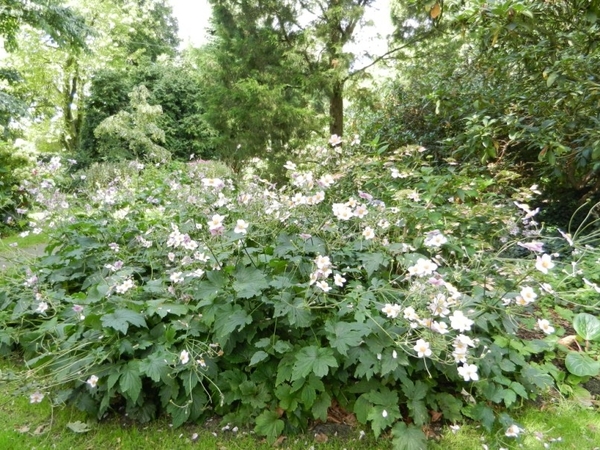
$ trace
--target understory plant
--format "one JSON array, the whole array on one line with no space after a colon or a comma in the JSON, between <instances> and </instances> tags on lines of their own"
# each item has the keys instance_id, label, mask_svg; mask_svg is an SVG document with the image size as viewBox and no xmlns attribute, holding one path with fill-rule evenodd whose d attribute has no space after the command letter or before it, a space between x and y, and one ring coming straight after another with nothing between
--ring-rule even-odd
<instances>
[{"instance_id":1,"label":"understory plant","mask_svg":"<svg viewBox=\"0 0 600 450\"><path fill-rule=\"evenodd\" d=\"M289 182L280 186L251 175L238 180L213 177L209 163L199 162L162 168L146 166L103 186L77 193L67 214L37 214L53 228L46 256L0 285L0 342L4 350L20 352L28 370L20 385L33 401L69 402L99 418L120 409L142 422L167 413L175 426L217 414L230 424L253 424L255 432L273 441L283 433L306 430L312 423L343 414L348 423L365 425L377 436L391 433L395 448L424 448L431 422L457 423L469 418L498 433L500 444L517 437L521 431L508 412L565 380L555 357L564 330L550 306L560 302L565 310L576 309L557 287L582 283L580 289L593 290L594 280L581 281L582 274L571 271L573 258L583 258L569 234L551 239L553 251L546 251L542 229L530 204L538 188L512 188L516 174L453 164L431 164L423 147L407 147L388 154L371 145L347 145L334 136L328 145L309 148L285 164Z\"/></svg>"}]
</instances>

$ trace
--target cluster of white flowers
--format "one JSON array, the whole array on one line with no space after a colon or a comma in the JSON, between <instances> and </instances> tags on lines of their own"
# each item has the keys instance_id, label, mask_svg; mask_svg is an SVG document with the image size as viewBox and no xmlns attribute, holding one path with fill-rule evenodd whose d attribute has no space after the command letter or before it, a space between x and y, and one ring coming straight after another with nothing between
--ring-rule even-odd
<instances>
[{"instance_id":1,"label":"cluster of white flowers","mask_svg":"<svg viewBox=\"0 0 600 450\"><path fill-rule=\"evenodd\" d=\"M419 258L415 265L409 267L408 272L410 276L414 276L421 277L433 274L437 270L438 266L432 261L428 259L423 258Z\"/></svg>"},{"instance_id":2,"label":"cluster of white flowers","mask_svg":"<svg viewBox=\"0 0 600 450\"><path fill-rule=\"evenodd\" d=\"M115 287L115 291L119 294L123 294L132 289L136 286L134 282L131 278L127 278L125 281Z\"/></svg>"}]
</instances>

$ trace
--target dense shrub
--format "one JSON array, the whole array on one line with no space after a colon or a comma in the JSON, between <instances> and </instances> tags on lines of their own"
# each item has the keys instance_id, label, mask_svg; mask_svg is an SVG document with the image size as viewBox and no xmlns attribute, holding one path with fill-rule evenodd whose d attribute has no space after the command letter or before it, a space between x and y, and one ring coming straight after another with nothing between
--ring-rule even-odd
<instances>
[{"instance_id":1,"label":"dense shrub","mask_svg":"<svg viewBox=\"0 0 600 450\"><path fill-rule=\"evenodd\" d=\"M470 417L490 429L515 425L505 410L537 396L555 384L572 385L552 362L557 358L557 335L564 332L556 316L547 316L544 305L566 302L550 284L591 292L598 276L595 268L586 285L577 272L570 275L569 244L562 238L554 244L565 260L544 252L535 220L536 211L527 206L537 189L511 189L514 173L491 173L468 166L431 166L422 147L408 147L383 159L375 148L308 148L312 163L287 163L290 184L279 187L255 177L235 182L208 175L212 167L196 162L168 172L149 166L86 194L84 201L63 220L47 215L56 225L46 256L28 270L27 278L6 279L0 291L1 344L21 351L30 371L25 390L50 396L53 402L69 401L99 418L121 406L131 417L144 421L166 412L176 426L216 413L229 423L254 423L256 432L273 440L281 433L306 429L312 420L326 420L332 408L347 410L377 435L391 429L397 448L423 448L427 423L442 418L453 423ZM592 246L575 257L588 261L599 256Z\"/></svg>"}]
</instances>

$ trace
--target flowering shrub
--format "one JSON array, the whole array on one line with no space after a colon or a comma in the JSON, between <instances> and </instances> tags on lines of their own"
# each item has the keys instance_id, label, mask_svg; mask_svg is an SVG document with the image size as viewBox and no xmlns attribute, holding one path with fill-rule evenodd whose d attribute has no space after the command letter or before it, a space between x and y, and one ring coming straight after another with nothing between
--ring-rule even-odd
<instances>
[{"instance_id":1,"label":"flowering shrub","mask_svg":"<svg viewBox=\"0 0 600 450\"><path fill-rule=\"evenodd\" d=\"M571 263L547 251L529 203L537 189L510 189L512 174L498 173L493 176L471 167L428 165L424 148L410 147L385 158L364 146L354 154L339 138L311 152L311 163L287 162L289 185L277 186L255 177L241 182L210 176L205 164L190 164L170 171L149 167L96 191L79 194L80 205L60 222L56 219L47 255L28 271L26 279L7 279L0 292L1 344L22 351L32 376L26 387L38 402L47 394L54 401L69 401L99 418L119 406L142 422L166 411L176 426L215 413L228 423L255 423L255 432L273 440L285 430L304 430L312 420L326 420L333 407L351 412L377 436L390 429L397 448L422 448L425 440L424 427L433 420L461 421L465 416L481 422L488 429L501 424L512 437L519 428L504 411L538 395L558 383L568 382L554 363L560 344L556 335L565 332L548 306L569 300L551 286L574 285L591 290L577 275L563 272ZM554 244L570 249L569 242L562 239ZM598 256L589 247L584 260Z\"/></svg>"}]
</instances>

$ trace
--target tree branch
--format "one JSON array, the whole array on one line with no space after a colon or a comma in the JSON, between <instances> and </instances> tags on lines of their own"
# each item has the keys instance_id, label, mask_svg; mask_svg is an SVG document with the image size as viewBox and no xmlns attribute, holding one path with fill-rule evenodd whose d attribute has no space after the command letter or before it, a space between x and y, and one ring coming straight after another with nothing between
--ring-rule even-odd
<instances>
[{"instance_id":1,"label":"tree branch","mask_svg":"<svg viewBox=\"0 0 600 450\"><path fill-rule=\"evenodd\" d=\"M439 31L437 29L433 29L414 38L402 45L393 49L374 59L372 62L361 68L351 72L344 78L344 82L356 75L364 71L373 66L386 59L391 55L410 46L427 38Z\"/></svg>"}]
</instances>

